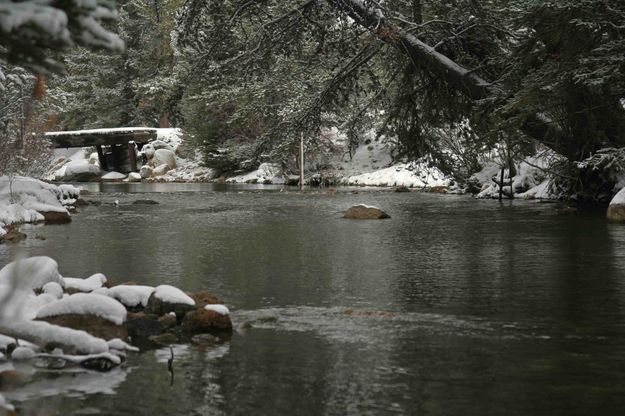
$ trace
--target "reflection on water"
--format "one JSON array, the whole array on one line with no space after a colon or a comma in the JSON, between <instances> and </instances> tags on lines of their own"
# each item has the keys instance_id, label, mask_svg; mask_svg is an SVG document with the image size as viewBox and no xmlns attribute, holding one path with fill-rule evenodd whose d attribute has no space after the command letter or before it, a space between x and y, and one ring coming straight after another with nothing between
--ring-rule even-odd
<instances>
[{"instance_id":1,"label":"reflection on water","mask_svg":"<svg viewBox=\"0 0 625 416\"><path fill-rule=\"evenodd\" d=\"M230 303L237 332L230 343L213 346L176 346L174 356L175 382L172 387L167 369L168 349L130 356L119 382L97 391L61 390L53 400L35 392L19 405L23 414L34 414L44 404L58 414L173 414L196 415L229 414L324 414L331 415L390 414L495 414L518 415L620 414L625 402L625 317L624 313L625 227L607 224L599 212L567 217L556 216L554 205L518 201L502 204L465 197L379 191L298 194L289 190L186 184L105 184L87 196L103 205L85 207L69 226L25 226L28 236L41 235L45 240L29 238L18 246L24 252L55 257L64 276L84 276L100 271L116 282L131 280L148 284L171 283L189 290L210 289ZM340 213L355 202L382 206L393 218L383 221L346 221ZM16 246L0 246L0 266L16 253ZM159 205L132 205L136 199L154 199Z\"/></svg>"}]
</instances>

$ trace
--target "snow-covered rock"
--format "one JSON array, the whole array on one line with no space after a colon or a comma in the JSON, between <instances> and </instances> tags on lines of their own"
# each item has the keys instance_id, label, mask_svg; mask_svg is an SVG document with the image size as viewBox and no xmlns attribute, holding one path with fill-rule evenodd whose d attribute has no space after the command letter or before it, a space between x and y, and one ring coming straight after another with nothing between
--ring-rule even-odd
<instances>
[{"instance_id":1,"label":"snow-covered rock","mask_svg":"<svg viewBox=\"0 0 625 416\"><path fill-rule=\"evenodd\" d=\"M123 305L117 301L109 297L97 294L77 293L48 304L42 307L38 312L36 317L37 319L71 314L82 315L91 315L100 317L117 325L121 325L125 322L127 313Z\"/></svg>"},{"instance_id":2,"label":"snow-covered rock","mask_svg":"<svg viewBox=\"0 0 625 416\"><path fill-rule=\"evenodd\" d=\"M142 177L139 173L135 172L130 172L127 178L128 183L129 182L141 182L142 178Z\"/></svg>"},{"instance_id":3,"label":"snow-covered rock","mask_svg":"<svg viewBox=\"0 0 625 416\"><path fill-rule=\"evenodd\" d=\"M64 282L58 270L58 265L56 261L49 257L41 256L36 256L15 261L8 264L0 270L0 284L13 288L20 289L39 289L51 281L63 286Z\"/></svg>"},{"instance_id":4,"label":"snow-covered rock","mask_svg":"<svg viewBox=\"0 0 625 416\"><path fill-rule=\"evenodd\" d=\"M160 316L168 313L173 312L181 319L186 313L195 308L195 301L185 293L176 287L168 285L162 285L155 288L154 291L149 298L146 308L147 312L156 314Z\"/></svg>"},{"instance_id":5,"label":"snow-covered rock","mask_svg":"<svg viewBox=\"0 0 625 416\"><path fill-rule=\"evenodd\" d=\"M153 168L147 165L143 165L142 167L141 165L140 171L139 173L141 178L146 179L152 176L153 172Z\"/></svg>"},{"instance_id":6,"label":"snow-covered rock","mask_svg":"<svg viewBox=\"0 0 625 416\"><path fill-rule=\"evenodd\" d=\"M113 171L105 174L100 178L103 179L101 180L110 182L121 181L126 178L126 175L118 172Z\"/></svg>"},{"instance_id":7,"label":"snow-covered rock","mask_svg":"<svg viewBox=\"0 0 625 416\"><path fill-rule=\"evenodd\" d=\"M165 174L172 169L166 164L163 164L153 169L152 174L152 176L161 176Z\"/></svg>"},{"instance_id":8,"label":"snow-covered rock","mask_svg":"<svg viewBox=\"0 0 625 416\"><path fill-rule=\"evenodd\" d=\"M343 218L348 219L387 219L391 217L383 211L377 207L361 204L350 207L344 214Z\"/></svg>"},{"instance_id":9,"label":"snow-covered rock","mask_svg":"<svg viewBox=\"0 0 625 416\"><path fill-rule=\"evenodd\" d=\"M272 184L284 184L284 180L281 167L277 164L267 163L262 163L257 170L248 173L244 175L235 176L228 179L227 182L232 183L249 183Z\"/></svg>"},{"instance_id":10,"label":"snow-covered rock","mask_svg":"<svg viewBox=\"0 0 625 416\"><path fill-rule=\"evenodd\" d=\"M151 294L156 290L153 287L141 285L119 285L102 292L104 294L115 299L120 302L125 306L129 308L134 308L139 306L146 307Z\"/></svg>"},{"instance_id":11,"label":"snow-covered rock","mask_svg":"<svg viewBox=\"0 0 625 416\"><path fill-rule=\"evenodd\" d=\"M607 217L610 221L621 222L625 222L625 188L622 188L613 198L610 203L608 207L607 213Z\"/></svg>"},{"instance_id":12,"label":"snow-covered rock","mask_svg":"<svg viewBox=\"0 0 625 416\"><path fill-rule=\"evenodd\" d=\"M209 304L204 306L204 309L216 312L222 315L229 315L229 310L225 305L219 304Z\"/></svg>"},{"instance_id":13,"label":"snow-covered rock","mask_svg":"<svg viewBox=\"0 0 625 416\"><path fill-rule=\"evenodd\" d=\"M56 181L79 182L86 182L98 179L101 174L101 170L99 166L89 163L89 160L82 160L72 161L66 164L53 174Z\"/></svg>"},{"instance_id":14,"label":"snow-covered rock","mask_svg":"<svg viewBox=\"0 0 625 416\"><path fill-rule=\"evenodd\" d=\"M152 159L150 163L155 167L165 164L169 167L169 170L175 169L177 166L176 160L176 156L173 150L163 149L165 148L161 148L156 150Z\"/></svg>"},{"instance_id":15,"label":"snow-covered rock","mask_svg":"<svg viewBox=\"0 0 625 416\"><path fill-rule=\"evenodd\" d=\"M101 273L97 273L85 279L65 277L63 279L65 286L66 290L70 289L81 292L91 292L102 287L107 281L106 276Z\"/></svg>"}]
</instances>

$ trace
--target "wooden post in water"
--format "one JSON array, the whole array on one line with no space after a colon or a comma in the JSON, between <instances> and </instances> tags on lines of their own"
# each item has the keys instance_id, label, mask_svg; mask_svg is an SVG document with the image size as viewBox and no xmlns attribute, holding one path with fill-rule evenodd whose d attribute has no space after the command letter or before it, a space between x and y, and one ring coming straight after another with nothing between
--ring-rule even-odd
<instances>
[{"instance_id":1,"label":"wooden post in water","mask_svg":"<svg viewBox=\"0 0 625 416\"><path fill-rule=\"evenodd\" d=\"M137 166L137 162L135 150L135 144L133 141L129 141L131 142L128 142L128 156L130 167L130 171L133 172L137 172L138 170Z\"/></svg>"},{"instance_id":2,"label":"wooden post in water","mask_svg":"<svg viewBox=\"0 0 625 416\"><path fill-rule=\"evenodd\" d=\"M300 173L299 186L301 192L303 190L304 182L304 144L303 133L301 133L300 142L299 157L300 161Z\"/></svg>"}]
</instances>

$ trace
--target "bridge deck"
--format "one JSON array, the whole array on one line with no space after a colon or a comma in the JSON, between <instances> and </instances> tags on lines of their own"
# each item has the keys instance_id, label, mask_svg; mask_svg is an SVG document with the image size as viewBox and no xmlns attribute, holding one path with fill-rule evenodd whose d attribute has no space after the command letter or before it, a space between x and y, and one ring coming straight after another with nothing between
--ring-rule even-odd
<instances>
[{"instance_id":1,"label":"bridge deck","mask_svg":"<svg viewBox=\"0 0 625 416\"><path fill-rule=\"evenodd\" d=\"M51 132L45 134L45 137L50 140L54 147L58 148L81 147L109 145L124 144L133 141L138 144L146 143L157 138L157 129L153 128L116 128L112 129L102 129L73 131Z\"/></svg>"}]
</instances>

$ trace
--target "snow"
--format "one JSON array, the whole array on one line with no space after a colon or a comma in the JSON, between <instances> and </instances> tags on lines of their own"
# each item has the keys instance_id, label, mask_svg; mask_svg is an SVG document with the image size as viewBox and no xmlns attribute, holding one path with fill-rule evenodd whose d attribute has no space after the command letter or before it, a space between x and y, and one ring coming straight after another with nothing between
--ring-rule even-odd
<instances>
[{"instance_id":1,"label":"snow","mask_svg":"<svg viewBox=\"0 0 625 416\"><path fill-rule=\"evenodd\" d=\"M58 299L62 298L63 294L63 289L59 283L55 282L47 282L42 288L44 294L47 294L52 296ZM66 279L67 278L62 279L65 281Z\"/></svg>"},{"instance_id":2,"label":"snow","mask_svg":"<svg viewBox=\"0 0 625 416\"><path fill-rule=\"evenodd\" d=\"M104 340L95 337L85 332L49 324L49 323L41 321L30 321L8 322L3 321L0 326L3 333L40 345L54 344L68 348L82 354L96 354L108 351L108 345Z\"/></svg>"},{"instance_id":3,"label":"snow","mask_svg":"<svg viewBox=\"0 0 625 416\"><path fill-rule=\"evenodd\" d=\"M140 285L117 285L105 291L102 291L102 293L117 300L127 307L135 307L140 305L144 307L147 305L149 297L155 290L153 287Z\"/></svg>"},{"instance_id":4,"label":"snow","mask_svg":"<svg viewBox=\"0 0 625 416\"><path fill-rule=\"evenodd\" d=\"M35 358L36 354L31 348L23 347L24 346L19 346L12 352L11 357L14 360L22 361L29 360Z\"/></svg>"},{"instance_id":5,"label":"snow","mask_svg":"<svg viewBox=\"0 0 625 416\"><path fill-rule=\"evenodd\" d=\"M67 277L63 278L65 285L66 289L74 289L83 292L91 292L103 286L107 282L107 278L101 273L97 273L85 279Z\"/></svg>"},{"instance_id":6,"label":"snow","mask_svg":"<svg viewBox=\"0 0 625 416\"><path fill-rule=\"evenodd\" d=\"M195 301L178 288L168 285L160 285L155 288L154 292L154 296L159 299L166 302L174 304L185 304L195 306Z\"/></svg>"},{"instance_id":7,"label":"snow","mask_svg":"<svg viewBox=\"0 0 625 416\"><path fill-rule=\"evenodd\" d=\"M435 187L445 187L449 185L450 181L441 171L436 168L427 166L424 162L412 162L410 163L401 163L385 168L376 171L348 177L342 180L342 184L349 185L384 186L398 186L428 188Z\"/></svg>"},{"instance_id":8,"label":"snow","mask_svg":"<svg viewBox=\"0 0 625 416\"><path fill-rule=\"evenodd\" d=\"M130 133L138 131L146 131L157 132L162 129L141 127L121 127L119 128L114 128L92 129L71 131L51 132L44 133L46 136L71 135L78 136L82 135L99 134L111 134L126 133ZM177 130L175 129L163 129L164 130Z\"/></svg>"},{"instance_id":9,"label":"snow","mask_svg":"<svg viewBox=\"0 0 625 416\"><path fill-rule=\"evenodd\" d=\"M33 178L18 176L11 179L7 176L0 176L0 227L12 224L43 221L43 216L37 212L68 212L64 205L73 203L80 192L78 188L68 185L61 187L46 183Z\"/></svg>"},{"instance_id":10,"label":"snow","mask_svg":"<svg viewBox=\"0 0 625 416\"><path fill-rule=\"evenodd\" d=\"M229 310L225 305L217 304L207 304L209 305L205 305L204 309L216 312L222 315L229 315Z\"/></svg>"},{"instance_id":11,"label":"snow","mask_svg":"<svg viewBox=\"0 0 625 416\"><path fill-rule=\"evenodd\" d=\"M273 184L283 184L284 180L281 167L277 164L266 163L262 163L257 170L241 175L228 178L226 182L231 183L246 183L255 182L262 183L265 181L269 181Z\"/></svg>"},{"instance_id":12,"label":"snow","mask_svg":"<svg viewBox=\"0 0 625 416\"><path fill-rule=\"evenodd\" d=\"M0 285L5 285L17 290L24 289L38 289L50 282L55 282L62 286L64 285L63 280L58 271L58 265L55 260L44 256L37 256L15 261L8 264L0 270Z\"/></svg>"},{"instance_id":13,"label":"snow","mask_svg":"<svg viewBox=\"0 0 625 416\"><path fill-rule=\"evenodd\" d=\"M118 338L115 338L108 341L107 342L109 349L111 349L121 351L128 351L139 352L139 348L130 345Z\"/></svg>"},{"instance_id":14,"label":"snow","mask_svg":"<svg viewBox=\"0 0 625 416\"><path fill-rule=\"evenodd\" d=\"M77 293L48 304L39 309L37 314L37 318L42 318L68 314L95 315L107 320L117 325L121 325L125 322L127 313L125 308L122 304L111 298L98 294L93 294Z\"/></svg>"},{"instance_id":15,"label":"snow","mask_svg":"<svg viewBox=\"0 0 625 416\"><path fill-rule=\"evenodd\" d=\"M4 409L4 410L13 412L16 409L10 403L9 404L1 393L0 396L0 409Z\"/></svg>"},{"instance_id":16,"label":"snow","mask_svg":"<svg viewBox=\"0 0 625 416\"><path fill-rule=\"evenodd\" d=\"M102 175L101 179L105 181L117 181L122 180L126 178L126 175L118 172L112 171Z\"/></svg>"}]
</instances>

